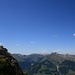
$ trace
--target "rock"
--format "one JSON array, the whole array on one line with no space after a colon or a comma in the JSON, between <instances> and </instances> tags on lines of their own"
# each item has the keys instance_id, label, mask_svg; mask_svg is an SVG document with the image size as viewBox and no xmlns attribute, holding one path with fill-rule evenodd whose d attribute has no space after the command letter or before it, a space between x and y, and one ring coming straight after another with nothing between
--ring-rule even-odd
<instances>
[{"instance_id":1,"label":"rock","mask_svg":"<svg viewBox=\"0 0 75 75\"><path fill-rule=\"evenodd\" d=\"M0 46L0 75L24 75L16 59L9 53L7 49L2 46Z\"/></svg>"}]
</instances>

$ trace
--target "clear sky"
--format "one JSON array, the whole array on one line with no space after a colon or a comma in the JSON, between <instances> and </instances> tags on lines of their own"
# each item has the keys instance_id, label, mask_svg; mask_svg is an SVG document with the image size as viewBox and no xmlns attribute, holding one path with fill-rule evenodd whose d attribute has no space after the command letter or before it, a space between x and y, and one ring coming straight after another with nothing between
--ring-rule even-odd
<instances>
[{"instance_id":1,"label":"clear sky","mask_svg":"<svg viewBox=\"0 0 75 75\"><path fill-rule=\"evenodd\" d=\"M50 53L56 51L60 53L64 53L75 54L75 0L0 0L0 43L1 43L10 51L8 52L15 53L27 54L36 53Z\"/></svg>"}]
</instances>

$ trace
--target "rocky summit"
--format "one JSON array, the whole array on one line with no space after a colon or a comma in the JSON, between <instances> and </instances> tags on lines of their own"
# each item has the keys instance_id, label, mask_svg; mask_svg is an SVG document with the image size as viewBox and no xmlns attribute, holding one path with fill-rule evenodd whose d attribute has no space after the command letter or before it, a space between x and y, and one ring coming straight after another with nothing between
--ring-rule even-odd
<instances>
[{"instance_id":1,"label":"rocky summit","mask_svg":"<svg viewBox=\"0 0 75 75\"><path fill-rule=\"evenodd\" d=\"M24 75L17 61L8 51L8 50L1 45L0 48L0 75Z\"/></svg>"}]
</instances>

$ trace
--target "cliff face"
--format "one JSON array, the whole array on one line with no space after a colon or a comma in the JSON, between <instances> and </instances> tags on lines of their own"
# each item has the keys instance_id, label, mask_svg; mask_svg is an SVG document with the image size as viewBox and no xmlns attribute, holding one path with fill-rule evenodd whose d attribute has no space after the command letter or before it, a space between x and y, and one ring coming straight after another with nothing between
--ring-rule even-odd
<instances>
[{"instance_id":1,"label":"cliff face","mask_svg":"<svg viewBox=\"0 0 75 75\"><path fill-rule=\"evenodd\" d=\"M2 46L0 46L0 75L24 75L20 67L19 66L19 65L16 59L12 57L12 56L9 52L8 54L8 50Z\"/></svg>"}]
</instances>

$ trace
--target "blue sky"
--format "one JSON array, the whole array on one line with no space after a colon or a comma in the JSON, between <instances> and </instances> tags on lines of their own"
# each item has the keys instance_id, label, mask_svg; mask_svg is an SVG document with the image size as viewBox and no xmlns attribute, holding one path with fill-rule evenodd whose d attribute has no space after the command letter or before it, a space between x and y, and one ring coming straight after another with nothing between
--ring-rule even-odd
<instances>
[{"instance_id":1,"label":"blue sky","mask_svg":"<svg viewBox=\"0 0 75 75\"><path fill-rule=\"evenodd\" d=\"M48 53L55 52L55 51L60 53L64 53L75 54L75 0L0 0L0 43L1 43L10 51L8 52L15 53L27 54L36 53Z\"/></svg>"}]
</instances>

